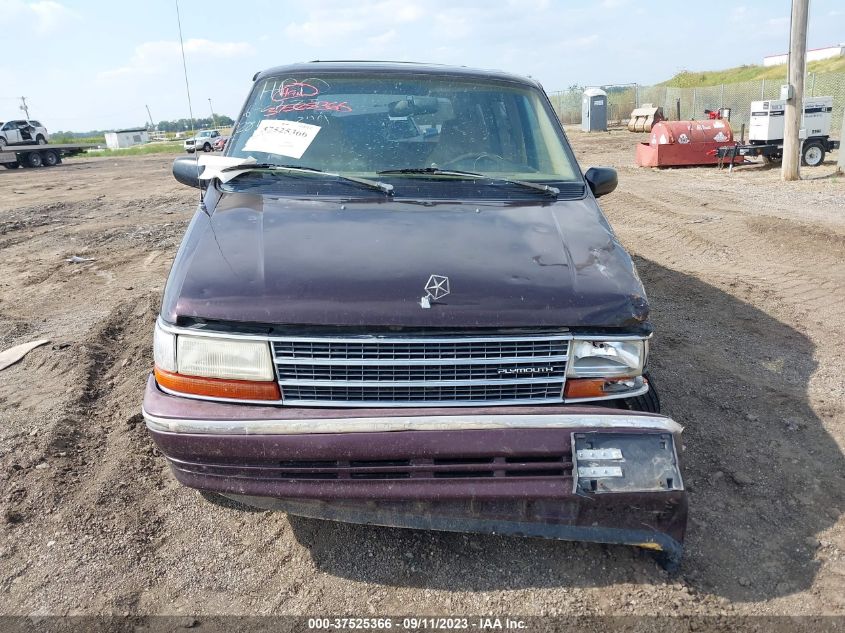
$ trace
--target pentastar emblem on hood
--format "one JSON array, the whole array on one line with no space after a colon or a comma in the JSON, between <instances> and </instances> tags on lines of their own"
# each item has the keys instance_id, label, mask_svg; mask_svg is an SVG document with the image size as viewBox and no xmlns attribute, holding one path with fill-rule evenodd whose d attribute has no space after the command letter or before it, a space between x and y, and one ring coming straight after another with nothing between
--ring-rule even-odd
<instances>
[{"instance_id":1,"label":"pentastar emblem on hood","mask_svg":"<svg viewBox=\"0 0 845 633\"><path fill-rule=\"evenodd\" d=\"M450 294L449 277L432 274L429 278L424 288L427 294L420 299L420 306L425 309L430 309L432 300L437 300Z\"/></svg>"}]
</instances>

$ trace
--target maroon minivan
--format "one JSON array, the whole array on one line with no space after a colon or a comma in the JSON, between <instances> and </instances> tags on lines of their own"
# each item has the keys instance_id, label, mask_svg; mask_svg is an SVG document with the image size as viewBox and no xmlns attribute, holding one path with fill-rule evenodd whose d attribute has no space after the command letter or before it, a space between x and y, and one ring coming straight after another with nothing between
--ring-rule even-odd
<instances>
[{"instance_id":1,"label":"maroon minivan","mask_svg":"<svg viewBox=\"0 0 845 633\"><path fill-rule=\"evenodd\" d=\"M498 72L406 63L312 62L258 72L223 156L183 157L174 162L175 178L205 191L172 267L154 337L155 369L147 384L143 407L147 427L181 483L247 504L317 518L426 529L482 532L636 545L656 552L664 566L676 567L681 557L687 505L677 454L681 425L659 414L659 402L646 370L651 329L647 299L633 262L611 229L595 199L614 190L617 173L604 167L581 172L545 92L536 81Z\"/></svg>"}]
</instances>

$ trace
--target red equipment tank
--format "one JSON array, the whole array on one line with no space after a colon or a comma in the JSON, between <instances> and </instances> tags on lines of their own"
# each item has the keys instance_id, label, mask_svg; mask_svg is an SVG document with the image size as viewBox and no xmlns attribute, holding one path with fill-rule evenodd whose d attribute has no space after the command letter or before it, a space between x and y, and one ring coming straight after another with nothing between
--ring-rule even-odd
<instances>
[{"instance_id":1,"label":"red equipment tank","mask_svg":"<svg viewBox=\"0 0 845 633\"><path fill-rule=\"evenodd\" d=\"M717 164L720 160L716 154L717 148L734 144L732 129L727 119L709 119L700 121L661 121L653 125L648 142L639 143L636 152L636 162L638 166L655 167ZM737 163L743 162L743 157L737 156L733 161Z\"/></svg>"}]
</instances>

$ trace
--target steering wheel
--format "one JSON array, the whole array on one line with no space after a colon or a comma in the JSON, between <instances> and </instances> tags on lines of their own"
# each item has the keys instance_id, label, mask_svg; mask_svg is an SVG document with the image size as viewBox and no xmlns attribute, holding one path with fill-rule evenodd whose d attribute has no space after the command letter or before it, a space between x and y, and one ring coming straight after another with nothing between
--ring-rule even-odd
<instances>
[{"instance_id":1,"label":"steering wheel","mask_svg":"<svg viewBox=\"0 0 845 633\"><path fill-rule=\"evenodd\" d=\"M461 163L468 160L472 160L472 166L473 170L477 171L484 168L483 166L485 162L493 168L500 166L508 162L502 156L495 154L483 152L470 152L458 156L443 163L441 167L448 169L457 167ZM478 166L480 162L482 166Z\"/></svg>"}]
</instances>

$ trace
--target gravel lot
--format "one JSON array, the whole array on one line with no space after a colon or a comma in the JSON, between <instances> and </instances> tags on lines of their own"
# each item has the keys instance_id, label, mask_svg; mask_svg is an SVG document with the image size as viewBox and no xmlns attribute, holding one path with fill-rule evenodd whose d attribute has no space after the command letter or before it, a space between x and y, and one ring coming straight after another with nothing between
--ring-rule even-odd
<instances>
[{"instance_id":1,"label":"gravel lot","mask_svg":"<svg viewBox=\"0 0 845 633\"><path fill-rule=\"evenodd\" d=\"M177 484L148 438L139 411L144 382L151 365L151 331L169 266L198 198L170 177L170 156L72 160L57 168L0 172L0 349L43 337L51 340L0 376L0 614L404 614L845 614L845 371L845 178L835 177L832 159L799 183L781 183L778 171L755 165L728 172L706 167L655 171L633 167L634 135L624 132L588 135L573 131L570 137L584 167L609 164L619 169L620 187L601 202L612 224L636 259L650 297L657 333L652 350L653 374L667 413L686 426L684 460L691 507L686 557L679 575L669 577L644 553L633 548L355 526L222 507ZM73 254L95 261L66 263Z\"/></svg>"}]
</instances>

